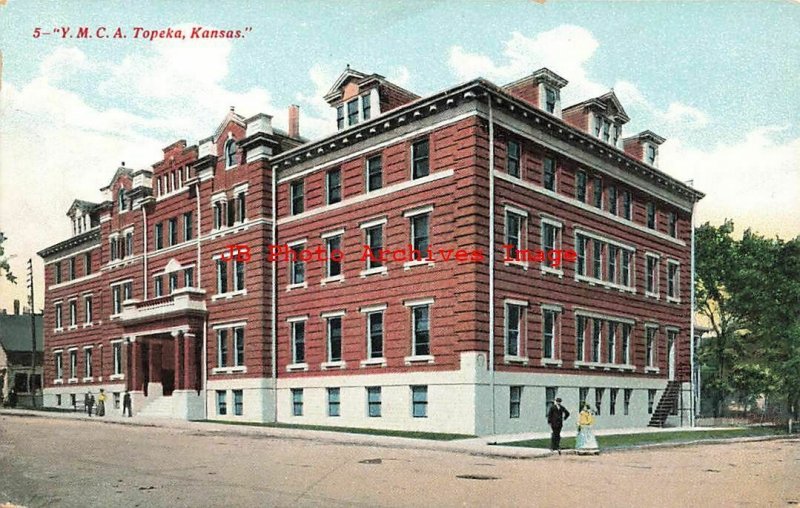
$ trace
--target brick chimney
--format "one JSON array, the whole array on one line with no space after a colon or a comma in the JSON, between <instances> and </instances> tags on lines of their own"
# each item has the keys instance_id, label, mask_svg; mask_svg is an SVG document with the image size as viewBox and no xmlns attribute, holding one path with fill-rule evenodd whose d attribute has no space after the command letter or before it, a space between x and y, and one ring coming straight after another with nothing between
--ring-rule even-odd
<instances>
[{"instance_id":1,"label":"brick chimney","mask_svg":"<svg viewBox=\"0 0 800 508\"><path fill-rule=\"evenodd\" d=\"M299 138L299 115L300 113L298 105L290 105L288 111L288 133L289 137L295 138Z\"/></svg>"},{"instance_id":2,"label":"brick chimney","mask_svg":"<svg viewBox=\"0 0 800 508\"><path fill-rule=\"evenodd\" d=\"M19 315L20 313L20 300L16 299L13 301L14 315Z\"/></svg>"}]
</instances>

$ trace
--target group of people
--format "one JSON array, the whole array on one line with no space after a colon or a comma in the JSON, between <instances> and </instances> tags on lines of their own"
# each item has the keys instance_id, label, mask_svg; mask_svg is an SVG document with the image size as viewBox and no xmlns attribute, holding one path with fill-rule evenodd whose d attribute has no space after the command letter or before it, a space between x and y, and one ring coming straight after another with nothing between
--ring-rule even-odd
<instances>
[{"instance_id":1,"label":"group of people","mask_svg":"<svg viewBox=\"0 0 800 508\"><path fill-rule=\"evenodd\" d=\"M578 453L587 454L598 454L599 450L597 442L592 429L594 422L594 416L589 404L584 402L578 418L576 443L575 447ZM562 399L557 397L548 411L547 416L547 420L552 430L551 439L551 450L561 453L560 440L561 442L561 433L565 421L569 418L570 414L568 410L561 405Z\"/></svg>"},{"instance_id":2,"label":"group of people","mask_svg":"<svg viewBox=\"0 0 800 508\"><path fill-rule=\"evenodd\" d=\"M106 395L103 388L101 388L96 400L90 389L84 396L84 407L87 414L90 418L96 403L96 409L95 414L100 417L105 416L105 410ZM132 412L131 397L129 392L125 391L123 398L123 411L122 415L132 417Z\"/></svg>"}]
</instances>

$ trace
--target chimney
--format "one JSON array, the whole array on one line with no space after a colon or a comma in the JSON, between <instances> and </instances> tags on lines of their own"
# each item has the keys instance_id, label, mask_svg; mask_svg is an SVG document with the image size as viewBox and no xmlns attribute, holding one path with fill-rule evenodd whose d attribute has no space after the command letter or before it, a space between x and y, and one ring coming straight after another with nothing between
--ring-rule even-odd
<instances>
[{"instance_id":1,"label":"chimney","mask_svg":"<svg viewBox=\"0 0 800 508\"><path fill-rule=\"evenodd\" d=\"M288 111L288 133L289 137L294 138L299 138L299 105L290 105Z\"/></svg>"},{"instance_id":2,"label":"chimney","mask_svg":"<svg viewBox=\"0 0 800 508\"><path fill-rule=\"evenodd\" d=\"M14 315L19 315L20 313L20 300L16 299L13 301Z\"/></svg>"}]
</instances>

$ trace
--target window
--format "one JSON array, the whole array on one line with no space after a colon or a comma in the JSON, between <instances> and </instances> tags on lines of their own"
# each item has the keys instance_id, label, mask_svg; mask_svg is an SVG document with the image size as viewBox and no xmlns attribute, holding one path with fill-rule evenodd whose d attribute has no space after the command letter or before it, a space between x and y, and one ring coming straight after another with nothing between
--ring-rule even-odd
<instances>
[{"instance_id":1,"label":"window","mask_svg":"<svg viewBox=\"0 0 800 508\"><path fill-rule=\"evenodd\" d=\"M70 321L69 322L70 326L77 326L77 301L72 299L69 303L69 317Z\"/></svg>"},{"instance_id":2,"label":"window","mask_svg":"<svg viewBox=\"0 0 800 508\"><path fill-rule=\"evenodd\" d=\"M123 301L131 300L133 297L133 287L132 282L127 282L123 284L122 283L122 287Z\"/></svg>"},{"instance_id":3,"label":"window","mask_svg":"<svg viewBox=\"0 0 800 508\"><path fill-rule=\"evenodd\" d=\"M73 394L70 394L70 403L74 409L75 407L76 409L77 401L77 396L75 393L71 393Z\"/></svg>"},{"instance_id":4,"label":"window","mask_svg":"<svg viewBox=\"0 0 800 508\"><path fill-rule=\"evenodd\" d=\"M301 388L299 389L291 389L292 399L292 412L293 416L303 416L303 389Z\"/></svg>"},{"instance_id":5,"label":"window","mask_svg":"<svg viewBox=\"0 0 800 508\"><path fill-rule=\"evenodd\" d=\"M602 406L603 398L605 390L604 388L595 388L595 410L597 415L600 415L602 411Z\"/></svg>"},{"instance_id":6,"label":"window","mask_svg":"<svg viewBox=\"0 0 800 508\"><path fill-rule=\"evenodd\" d=\"M327 319L327 342L328 362L338 362L342 360L342 321L341 317L332 317Z\"/></svg>"},{"instance_id":7,"label":"window","mask_svg":"<svg viewBox=\"0 0 800 508\"><path fill-rule=\"evenodd\" d=\"M509 418L520 418L521 399L523 386L509 386Z\"/></svg>"},{"instance_id":8,"label":"window","mask_svg":"<svg viewBox=\"0 0 800 508\"><path fill-rule=\"evenodd\" d=\"M56 394L56 404L57 406L61 406L62 404L62 395L60 394Z\"/></svg>"},{"instance_id":9,"label":"window","mask_svg":"<svg viewBox=\"0 0 800 508\"><path fill-rule=\"evenodd\" d=\"M84 297L85 323L90 324L93 318L93 308L92 304L93 304L92 296L88 295Z\"/></svg>"},{"instance_id":10,"label":"window","mask_svg":"<svg viewBox=\"0 0 800 508\"><path fill-rule=\"evenodd\" d=\"M123 212L127 210L127 205L125 189L124 188L120 188L118 192L118 204L119 212Z\"/></svg>"},{"instance_id":11,"label":"window","mask_svg":"<svg viewBox=\"0 0 800 508\"><path fill-rule=\"evenodd\" d=\"M381 387L366 387L367 392L368 414L369 417L381 417Z\"/></svg>"},{"instance_id":12,"label":"window","mask_svg":"<svg viewBox=\"0 0 800 508\"><path fill-rule=\"evenodd\" d=\"M243 413L243 390L232 390L234 407L234 416L241 416Z\"/></svg>"},{"instance_id":13,"label":"window","mask_svg":"<svg viewBox=\"0 0 800 508\"><path fill-rule=\"evenodd\" d=\"M304 210L304 184L302 180L291 182L290 189L291 215L296 215L302 213Z\"/></svg>"},{"instance_id":14,"label":"window","mask_svg":"<svg viewBox=\"0 0 800 508\"><path fill-rule=\"evenodd\" d=\"M63 352L54 353L55 369L55 379L62 379L63 375Z\"/></svg>"},{"instance_id":15,"label":"window","mask_svg":"<svg viewBox=\"0 0 800 508\"><path fill-rule=\"evenodd\" d=\"M297 321L291 323L292 337L292 359L294 364L304 363L305 359L304 353L305 347L304 349L305 321Z\"/></svg>"},{"instance_id":16,"label":"window","mask_svg":"<svg viewBox=\"0 0 800 508\"><path fill-rule=\"evenodd\" d=\"M117 314L121 313L122 307L121 286L112 286L112 296L113 310L113 314Z\"/></svg>"},{"instance_id":17,"label":"window","mask_svg":"<svg viewBox=\"0 0 800 508\"><path fill-rule=\"evenodd\" d=\"M228 348L227 329L217 329L217 367L221 368L226 367L228 363L227 359L228 355Z\"/></svg>"},{"instance_id":18,"label":"window","mask_svg":"<svg viewBox=\"0 0 800 508\"><path fill-rule=\"evenodd\" d=\"M558 92L555 88L545 87L545 107L547 112L551 114L555 114L556 104L558 100Z\"/></svg>"},{"instance_id":19,"label":"window","mask_svg":"<svg viewBox=\"0 0 800 508\"><path fill-rule=\"evenodd\" d=\"M657 275L658 269L658 258L651 255L646 255L646 293L657 296L658 290L658 279Z\"/></svg>"},{"instance_id":20,"label":"window","mask_svg":"<svg viewBox=\"0 0 800 508\"><path fill-rule=\"evenodd\" d=\"M578 171L576 174L576 199L582 202L586 203L586 190L587 176L584 171Z\"/></svg>"},{"instance_id":21,"label":"window","mask_svg":"<svg viewBox=\"0 0 800 508\"><path fill-rule=\"evenodd\" d=\"M653 412L655 401L656 390L654 389L648 389L648 414L652 414Z\"/></svg>"},{"instance_id":22,"label":"window","mask_svg":"<svg viewBox=\"0 0 800 508\"><path fill-rule=\"evenodd\" d=\"M184 241L188 241L192 239L192 212L187 212L183 214L183 237Z\"/></svg>"},{"instance_id":23,"label":"window","mask_svg":"<svg viewBox=\"0 0 800 508\"><path fill-rule=\"evenodd\" d=\"M525 321L524 320L524 306L521 305L506 303L506 320L505 355L512 356L521 356L521 347L523 343L523 337Z\"/></svg>"},{"instance_id":24,"label":"window","mask_svg":"<svg viewBox=\"0 0 800 508\"><path fill-rule=\"evenodd\" d=\"M609 409L609 415L615 415L616 411L616 401L618 393L618 389L616 388L611 388L610 390Z\"/></svg>"},{"instance_id":25,"label":"window","mask_svg":"<svg viewBox=\"0 0 800 508\"><path fill-rule=\"evenodd\" d=\"M119 408L120 410L120 401L121 397L120 396L120 392L113 392L113 408L118 410Z\"/></svg>"},{"instance_id":26,"label":"window","mask_svg":"<svg viewBox=\"0 0 800 508\"><path fill-rule=\"evenodd\" d=\"M76 277L76 261L74 257L73 257L69 259L69 276L70 280L74 280Z\"/></svg>"},{"instance_id":27,"label":"window","mask_svg":"<svg viewBox=\"0 0 800 508\"><path fill-rule=\"evenodd\" d=\"M617 146L619 137L621 132L621 126L617 125L613 125L612 128L612 134L611 143L613 146Z\"/></svg>"},{"instance_id":28,"label":"window","mask_svg":"<svg viewBox=\"0 0 800 508\"><path fill-rule=\"evenodd\" d=\"M157 223L154 227L154 237L155 251L163 248L163 223Z\"/></svg>"},{"instance_id":29,"label":"window","mask_svg":"<svg viewBox=\"0 0 800 508\"><path fill-rule=\"evenodd\" d=\"M412 146L412 179L416 179L428 176L429 174L429 142L427 138L414 143Z\"/></svg>"},{"instance_id":30,"label":"window","mask_svg":"<svg viewBox=\"0 0 800 508\"><path fill-rule=\"evenodd\" d=\"M18 393L29 393L29 379L27 373L16 373L14 377L14 390Z\"/></svg>"},{"instance_id":31,"label":"window","mask_svg":"<svg viewBox=\"0 0 800 508\"><path fill-rule=\"evenodd\" d=\"M110 244L109 255L111 260L115 260L119 258L118 240L116 236L115 236L111 238L110 239Z\"/></svg>"},{"instance_id":32,"label":"window","mask_svg":"<svg viewBox=\"0 0 800 508\"><path fill-rule=\"evenodd\" d=\"M235 354L234 359L234 366L239 367L244 366L245 362L245 336L243 327L233 327L234 346L234 350Z\"/></svg>"},{"instance_id":33,"label":"window","mask_svg":"<svg viewBox=\"0 0 800 508\"><path fill-rule=\"evenodd\" d=\"M646 226L650 229L656 229L656 215L655 206L652 202L648 202L646 205L647 222Z\"/></svg>"},{"instance_id":34,"label":"window","mask_svg":"<svg viewBox=\"0 0 800 508\"><path fill-rule=\"evenodd\" d=\"M178 244L178 237L177 218L171 218L168 222L168 231L169 245L172 246Z\"/></svg>"},{"instance_id":35,"label":"window","mask_svg":"<svg viewBox=\"0 0 800 508\"><path fill-rule=\"evenodd\" d=\"M611 185L607 187L608 205L608 211L612 214L617 215L617 189L615 185Z\"/></svg>"},{"instance_id":36,"label":"window","mask_svg":"<svg viewBox=\"0 0 800 508\"><path fill-rule=\"evenodd\" d=\"M619 250L618 246L612 245L608 245L607 270L607 280L612 283L617 283L617 254Z\"/></svg>"},{"instance_id":37,"label":"window","mask_svg":"<svg viewBox=\"0 0 800 508\"><path fill-rule=\"evenodd\" d=\"M373 191L382 188L382 159L380 155L369 158L366 163L367 174L366 177L366 184L367 192Z\"/></svg>"},{"instance_id":38,"label":"window","mask_svg":"<svg viewBox=\"0 0 800 508\"><path fill-rule=\"evenodd\" d=\"M576 316L576 361L584 361L585 341L586 319L584 316Z\"/></svg>"},{"instance_id":39,"label":"window","mask_svg":"<svg viewBox=\"0 0 800 508\"><path fill-rule=\"evenodd\" d=\"M236 213L238 222L242 223L245 222L247 213L246 212L246 194L243 190L237 194L236 199Z\"/></svg>"},{"instance_id":40,"label":"window","mask_svg":"<svg viewBox=\"0 0 800 508\"><path fill-rule=\"evenodd\" d=\"M586 275L586 250L588 239L581 235L576 235L576 271L578 275Z\"/></svg>"},{"instance_id":41,"label":"window","mask_svg":"<svg viewBox=\"0 0 800 508\"><path fill-rule=\"evenodd\" d=\"M304 244L299 244L291 247L292 251L290 275L290 284L303 284L305 281L305 263L302 259L301 255L304 249Z\"/></svg>"},{"instance_id":42,"label":"window","mask_svg":"<svg viewBox=\"0 0 800 508\"><path fill-rule=\"evenodd\" d=\"M227 222L227 226L229 227L234 225L236 221L236 208L234 199L229 199L226 204Z\"/></svg>"},{"instance_id":43,"label":"window","mask_svg":"<svg viewBox=\"0 0 800 508\"><path fill-rule=\"evenodd\" d=\"M63 314L62 305L63 304L59 303L55 305L55 329L59 329L63 328Z\"/></svg>"},{"instance_id":44,"label":"window","mask_svg":"<svg viewBox=\"0 0 800 508\"><path fill-rule=\"evenodd\" d=\"M667 262L667 280L668 284L667 289L667 297L671 299L678 299L679 295L679 264L672 262Z\"/></svg>"},{"instance_id":45,"label":"window","mask_svg":"<svg viewBox=\"0 0 800 508\"><path fill-rule=\"evenodd\" d=\"M116 342L112 344L112 350L113 372L114 375L122 375L122 342Z\"/></svg>"},{"instance_id":46,"label":"window","mask_svg":"<svg viewBox=\"0 0 800 508\"><path fill-rule=\"evenodd\" d=\"M602 256L604 244L599 240L595 239L593 242L593 276L597 279L603 280L602 267Z\"/></svg>"},{"instance_id":47,"label":"window","mask_svg":"<svg viewBox=\"0 0 800 508\"><path fill-rule=\"evenodd\" d=\"M371 110L370 95L361 96L361 105L363 120L365 121L371 119Z\"/></svg>"},{"instance_id":48,"label":"window","mask_svg":"<svg viewBox=\"0 0 800 508\"><path fill-rule=\"evenodd\" d=\"M178 274L175 272L168 274L169 291L171 295L178 287Z\"/></svg>"},{"instance_id":49,"label":"window","mask_svg":"<svg viewBox=\"0 0 800 508\"><path fill-rule=\"evenodd\" d=\"M226 169L236 166L236 158L237 144L233 139L229 139L225 145L225 164Z\"/></svg>"},{"instance_id":50,"label":"window","mask_svg":"<svg viewBox=\"0 0 800 508\"><path fill-rule=\"evenodd\" d=\"M184 269L183 274L184 272L184 287L193 287L194 285L193 267L189 267Z\"/></svg>"},{"instance_id":51,"label":"window","mask_svg":"<svg viewBox=\"0 0 800 508\"><path fill-rule=\"evenodd\" d=\"M224 210L223 212L224 201L218 201L213 204L213 228L218 229L222 228L223 224Z\"/></svg>"},{"instance_id":52,"label":"window","mask_svg":"<svg viewBox=\"0 0 800 508\"><path fill-rule=\"evenodd\" d=\"M155 277L154 281L155 289L155 296L158 297L163 296L164 292L163 283L163 277L159 275L159 276Z\"/></svg>"},{"instance_id":53,"label":"window","mask_svg":"<svg viewBox=\"0 0 800 508\"><path fill-rule=\"evenodd\" d=\"M657 154L656 147L648 144L647 147L647 162L651 165L655 165L656 159Z\"/></svg>"},{"instance_id":54,"label":"window","mask_svg":"<svg viewBox=\"0 0 800 508\"><path fill-rule=\"evenodd\" d=\"M606 118L603 122L603 133L602 138L605 142L609 142L610 138L610 134L611 124Z\"/></svg>"},{"instance_id":55,"label":"window","mask_svg":"<svg viewBox=\"0 0 800 508\"><path fill-rule=\"evenodd\" d=\"M77 350L69 350L70 362L70 379L77 379Z\"/></svg>"},{"instance_id":56,"label":"window","mask_svg":"<svg viewBox=\"0 0 800 508\"><path fill-rule=\"evenodd\" d=\"M233 285L235 291L243 291L245 288L245 262L234 259L233 264L233 278L234 276Z\"/></svg>"},{"instance_id":57,"label":"window","mask_svg":"<svg viewBox=\"0 0 800 508\"><path fill-rule=\"evenodd\" d=\"M508 151L506 163L506 169L508 174L515 177L520 177L520 146L518 142L514 140L509 140L507 147Z\"/></svg>"},{"instance_id":58,"label":"window","mask_svg":"<svg viewBox=\"0 0 800 508\"><path fill-rule=\"evenodd\" d=\"M429 238L429 213L413 215L410 219L412 251L415 260L424 259L428 257Z\"/></svg>"},{"instance_id":59,"label":"window","mask_svg":"<svg viewBox=\"0 0 800 508\"><path fill-rule=\"evenodd\" d=\"M518 214L506 210L505 219L505 245L511 246L511 248L507 250L507 256L514 259L518 259L518 252L521 247L522 249L522 240L524 217Z\"/></svg>"},{"instance_id":60,"label":"window","mask_svg":"<svg viewBox=\"0 0 800 508\"><path fill-rule=\"evenodd\" d=\"M550 252L558 249L560 242L560 236L561 226L553 223L547 222L543 218L542 223L542 250L548 254ZM560 263L556 260L555 262L549 255L545 257L544 265L560 271Z\"/></svg>"},{"instance_id":61,"label":"window","mask_svg":"<svg viewBox=\"0 0 800 508\"><path fill-rule=\"evenodd\" d=\"M655 353L656 355L655 347L655 343L657 328L648 326L645 330L645 338L646 342L645 347L645 351L646 367L655 367Z\"/></svg>"},{"instance_id":62,"label":"window","mask_svg":"<svg viewBox=\"0 0 800 508\"><path fill-rule=\"evenodd\" d=\"M132 256L134 251L133 232L129 232L125 234L125 256Z\"/></svg>"},{"instance_id":63,"label":"window","mask_svg":"<svg viewBox=\"0 0 800 508\"><path fill-rule=\"evenodd\" d=\"M341 260L341 250L342 235L337 235L335 236L331 236L325 239L326 247L326 278L340 277L342 275Z\"/></svg>"},{"instance_id":64,"label":"window","mask_svg":"<svg viewBox=\"0 0 800 508\"><path fill-rule=\"evenodd\" d=\"M368 338L368 358L383 358L383 312L373 312L368 314L367 324L368 324L367 332Z\"/></svg>"},{"instance_id":65,"label":"window","mask_svg":"<svg viewBox=\"0 0 800 508\"><path fill-rule=\"evenodd\" d=\"M332 204L340 202L342 198L341 179L341 173L340 168L326 172L327 204Z\"/></svg>"},{"instance_id":66,"label":"window","mask_svg":"<svg viewBox=\"0 0 800 508\"><path fill-rule=\"evenodd\" d=\"M591 354L592 362L599 363L600 361L601 337L602 335L602 320L598 319L593 319L592 341L591 348Z\"/></svg>"},{"instance_id":67,"label":"window","mask_svg":"<svg viewBox=\"0 0 800 508\"><path fill-rule=\"evenodd\" d=\"M589 389L588 387L580 387L579 390L579 407L581 410L586 402L587 402Z\"/></svg>"},{"instance_id":68,"label":"window","mask_svg":"<svg viewBox=\"0 0 800 508\"><path fill-rule=\"evenodd\" d=\"M677 214L674 212L669 212L668 219L668 232L673 238L677 238Z\"/></svg>"},{"instance_id":69,"label":"window","mask_svg":"<svg viewBox=\"0 0 800 508\"><path fill-rule=\"evenodd\" d=\"M353 99L347 103L347 107L348 123L349 126L356 125L358 122L358 99Z\"/></svg>"},{"instance_id":70,"label":"window","mask_svg":"<svg viewBox=\"0 0 800 508\"><path fill-rule=\"evenodd\" d=\"M428 410L428 386L411 386L412 396L412 416L415 418L427 418Z\"/></svg>"},{"instance_id":71,"label":"window","mask_svg":"<svg viewBox=\"0 0 800 508\"><path fill-rule=\"evenodd\" d=\"M631 220L632 216L632 203L630 191L624 190L622 192L623 213L623 217L627 220Z\"/></svg>"},{"instance_id":72,"label":"window","mask_svg":"<svg viewBox=\"0 0 800 508\"><path fill-rule=\"evenodd\" d=\"M616 334L618 323L609 320L608 325L607 354L606 356L607 362L612 364L616 362Z\"/></svg>"},{"instance_id":73,"label":"window","mask_svg":"<svg viewBox=\"0 0 800 508\"><path fill-rule=\"evenodd\" d=\"M340 417L340 388L327 388L328 408L328 417Z\"/></svg>"},{"instance_id":74,"label":"window","mask_svg":"<svg viewBox=\"0 0 800 508\"><path fill-rule=\"evenodd\" d=\"M227 415L227 392L224 390L216 390L217 408L217 415Z\"/></svg>"},{"instance_id":75,"label":"window","mask_svg":"<svg viewBox=\"0 0 800 508\"><path fill-rule=\"evenodd\" d=\"M558 313L556 310L548 309L543 309L543 358L550 359L556 358L556 348L555 339L557 331L557 321Z\"/></svg>"},{"instance_id":76,"label":"window","mask_svg":"<svg viewBox=\"0 0 800 508\"><path fill-rule=\"evenodd\" d=\"M545 157L543 165L543 185L547 190L554 191L556 190L556 167L555 160L551 158Z\"/></svg>"},{"instance_id":77,"label":"window","mask_svg":"<svg viewBox=\"0 0 800 508\"><path fill-rule=\"evenodd\" d=\"M429 308L429 305L412 306L413 342L413 356L430 355L430 350Z\"/></svg>"},{"instance_id":78,"label":"window","mask_svg":"<svg viewBox=\"0 0 800 508\"><path fill-rule=\"evenodd\" d=\"M602 197L603 193L602 184L602 179L599 177L593 177L593 203L595 207L602 209Z\"/></svg>"},{"instance_id":79,"label":"window","mask_svg":"<svg viewBox=\"0 0 800 508\"><path fill-rule=\"evenodd\" d=\"M344 128L344 106L342 105L338 105L336 109L337 115L337 130L340 130Z\"/></svg>"},{"instance_id":80,"label":"window","mask_svg":"<svg viewBox=\"0 0 800 508\"><path fill-rule=\"evenodd\" d=\"M623 397L623 413L625 416L629 415L630 404L632 392L634 390L630 389L624 389Z\"/></svg>"},{"instance_id":81,"label":"window","mask_svg":"<svg viewBox=\"0 0 800 508\"><path fill-rule=\"evenodd\" d=\"M228 290L227 285L227 269L226 262L221 259L216 260L217 282L217 294L227 293Z\"/></svg>"},{"instance_id":82,"label":"window","mask_svg":"<svg viewBox=\"0 0 800 508\"><path fill-rule=\"evenodd\" d=\"M631 325L626 323L622 325L622 360L625 365L630 365L630 345Z\"/></svg>"},{"instance_id":83,"label":"window","mask_svg":"<svg viewBox=\"0 0 800 508\"><path fill-rule=\"evenodd\" d=\"M624 249L620 251L621 262L620 283L625 286L630 287L632 286L630 267L631 253Z\"/></svg>"},{"instance_id":84,"label":"window","mask_svg":"<svg viewBox=\"0 0 800 508\"><path fill-rule=\"evenodd\" d=\"M594 118L594 135L599 138L600 136L602 126L603 122L603 118L601 116L597 115Z\"/></svg>"},{"instance_id":85,"label":"window","mask_svg":"<svg viewBox=\"0 0 800 508\"><path fill-rule=\"evenodd\" d=\"M92 272L92 257L91 252L86 252L83 257L84 261L84 275L90 275Z\"/></svg>"},{"instance_id":86,"label":"window","mask_svg":"<svg viewBox=\"0 0 800 508\"><path fill-rule=\"evenodd\" d=\"M379 257L383 248L382 231L382 225L370 227L365 229L366 240L366 244L369 248L371 255L367 257L367 263L366 268L369 269L378 268L383 266L381 261L376 257Z\"/></svg>"},{"instance_id":87,"label":"window","mask_svg":"<svg viewBox=\"0 0 800 508\"><path fill-rule=\"evenodd\" d=\"M92 348L84 348L85 364L85 370L84 374L85 378L92 378Z\"/></svg>"}]
</instances>

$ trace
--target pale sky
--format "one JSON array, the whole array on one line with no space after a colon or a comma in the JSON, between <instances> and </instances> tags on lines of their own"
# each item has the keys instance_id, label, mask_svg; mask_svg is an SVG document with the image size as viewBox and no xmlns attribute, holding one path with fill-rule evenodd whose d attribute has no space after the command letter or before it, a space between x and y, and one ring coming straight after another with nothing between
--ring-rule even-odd
<instances>
[{"instance_id":1,"label":"pale sky","mask_svg":"<svg viewBox=\"0 0 800 508\"><path fill-rule=\"evenodd\" d=\"M800 4L796 2L592 2L475 1L319 2L156 1L132 4L105 1L55 2L10 0L0 7L0 45L4 57L0 95L0 229L10 239L4 244L19 282L16 286L0 280L0 308L10 308L14 297L26 302L25 263L32 256L36 270L37 310L42 305L42 263L35 252L70 236L66 211L74 198L96 201L121 161L134 168L146 168L160 159L160 149L181 138L192 144L210 134L232 105L242 114L270 113L276 126L285 129L288 104L301 105L301 133L313 139L335 130L332 113L321 98L347 64L363 72L376 72L423 96L482 75L502 86L545 65L570 81L561 94L565 106L614 89L632 120L623 130L627 136L648 128L668 139L661 149L660 169L681 180L690 180L707 195L697 208L697 223L734 218L739 232L749 227L763 234L790 238L800 234L800 48ZM159 29L198 26L246 31L243 39L155 41L133 39L133 28ZM83 40L55 35L33 37L36 27L48 32L58 26L70 27L73 36L80 27L106 27L110 36L119 26L128 38Z\"/></svg>"}]
</instances>

